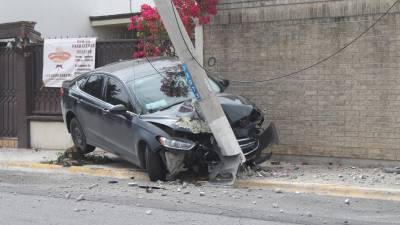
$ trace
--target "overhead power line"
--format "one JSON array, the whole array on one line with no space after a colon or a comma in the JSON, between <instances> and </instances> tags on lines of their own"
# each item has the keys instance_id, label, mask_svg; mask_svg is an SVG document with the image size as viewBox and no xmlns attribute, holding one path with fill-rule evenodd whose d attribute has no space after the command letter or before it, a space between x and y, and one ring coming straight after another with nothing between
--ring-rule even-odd
<instances>
[{"instance_id":1,"label":"overhead power line","mask_svg":"<svg viewBox=\"0 0 400 225\"><path fill-rule=\"evenodd\" d=\"M238 83L260 83L267 82L284 78L293 76L312 68L318 65L327 61L343 51L350 46L360 39L362 37L384 18L400 1L400 0L396 0L382 15L373 22L370 26L357 36L351 41L330 55L326 57L321 59L310 65L294 72L271 78L262 80L230 80L230 81ZM183 36L182 29L178 26L183 42L184 42L187 49L190 54L195 62L208 74L211 74L195 57L189 48ZM176 22L178 24L178 20L177 15L175 11L175 7L172 7L173 9L174 14ZM172 6L173 4L172 0L171 0Z\"/></svg>"}]
</instances>

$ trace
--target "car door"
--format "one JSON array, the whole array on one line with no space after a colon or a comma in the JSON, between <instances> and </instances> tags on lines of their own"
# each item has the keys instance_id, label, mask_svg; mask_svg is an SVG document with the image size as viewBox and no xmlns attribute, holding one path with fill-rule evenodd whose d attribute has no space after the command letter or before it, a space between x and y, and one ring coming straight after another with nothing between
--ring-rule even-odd
<instances>
[{"instance_id":1,"label":"car door","mask_svg":"<svg viewBox=\"0 0 400 225\"><path fill-rule=\"evenodd\" d=\"M77 117L85 133L88 143L95 146L100 147L104 147L105 143L102 135L100 131L103 118L104 110L107 106L107 104L104 100L104 92L105 76L100 74L91 74L88 78L84 85L80 87L81 94L77 100L78 104L77 111Z\"/></svg>"},{"instance_id":2,"label":"car door","mask_svg":"<svg viewBox=\"0 0 400 225\"><path fill-rule=\"evenodd\" d=\"M104 116L104 122L102 131L103 135L112 151L117 152L122 155L125 155L129 157L136 156L135 145L137 138L134 125L133 120L137 119L135 115L133 118L128 118L124 115L108 113ZM110 77L106 79L105 92L105 100L109 105L109 109L113 106L121 104L125 106L130 112L134 112L134 109L130 99L129 93L125 87L122 82L117 79L110 76ZM135 157L134 161L136 161L138 157Z\"/></svg>"}]
</instances>

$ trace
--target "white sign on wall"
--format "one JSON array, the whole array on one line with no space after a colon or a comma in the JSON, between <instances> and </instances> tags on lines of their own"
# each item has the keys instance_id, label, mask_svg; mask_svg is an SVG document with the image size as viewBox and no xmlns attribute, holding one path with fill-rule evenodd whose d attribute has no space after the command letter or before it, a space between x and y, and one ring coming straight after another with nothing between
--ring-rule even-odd
<instances>
[{"instance_id":1,"label":"white sign on wall","mask_svg":"<svg viewBox=\"0 0 400 225\"><path fill-rule=\"evenodd\" d=\"M95 60L96 38L70 38L66 39L44 39L43 60L43 82L45 87L61 87L63 81L72 79L79 75L90 71L95 68Z\"/></svg>"}]
</instances>

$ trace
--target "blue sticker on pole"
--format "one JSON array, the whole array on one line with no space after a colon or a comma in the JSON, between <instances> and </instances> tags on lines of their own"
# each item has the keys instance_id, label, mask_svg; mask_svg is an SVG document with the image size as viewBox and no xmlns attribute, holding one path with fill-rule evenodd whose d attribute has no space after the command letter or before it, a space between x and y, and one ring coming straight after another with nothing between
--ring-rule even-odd
<instances>
[{"instance_id":1,"label":"blue sticker on pole","mask_svg":"<svg viewBox=\"0 0 400 225\"><path fill-rule=\"evenodd\" d=\"M200 101L201 99L201 97L193 81L190 73L187 68L186 64L182 64L183 71L185 74L186 81L189 87L194 95L196 99Z\"/></svg>"}]
</instances>

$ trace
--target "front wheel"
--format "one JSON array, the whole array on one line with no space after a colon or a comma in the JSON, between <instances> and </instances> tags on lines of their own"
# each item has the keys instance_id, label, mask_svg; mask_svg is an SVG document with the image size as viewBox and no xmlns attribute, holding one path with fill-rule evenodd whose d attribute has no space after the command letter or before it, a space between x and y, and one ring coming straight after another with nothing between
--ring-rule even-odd
<instances>
[{"instance_id":1,"label":"front wheel","mask_svg":"<svg viewBox=\"0 0 400 225\"><path fill-rule=\"evenodd\" d=\"M151 181L155 181L159 180L164 181L166 178L167 171L159 153L154 151L150 150L148 146L146 146L146 165L148 174Z\"/></svg>"},{"instance_id":2,"label":"front wheel","mask_svg":"<svg viewBox=\"0 0 400 225\"><path fill-rule=\"evenodd\" d=\"M75 146L80 150L82 154L86 154L94 151L95 150L95 146L94 146L87 144L86 139L86 137L81 126L79 122L76 118L73 118L70 123L70 130L71 136Z\"/></svg>"}]
</instances>

